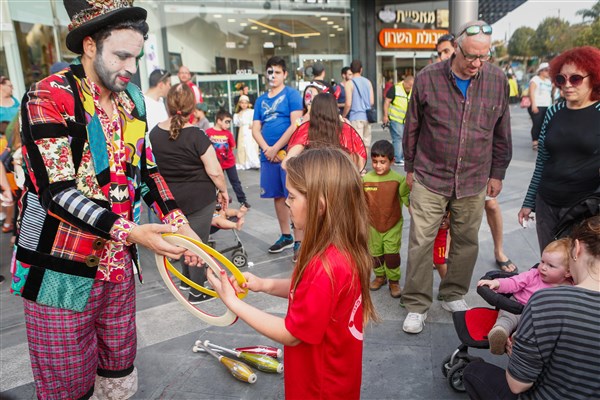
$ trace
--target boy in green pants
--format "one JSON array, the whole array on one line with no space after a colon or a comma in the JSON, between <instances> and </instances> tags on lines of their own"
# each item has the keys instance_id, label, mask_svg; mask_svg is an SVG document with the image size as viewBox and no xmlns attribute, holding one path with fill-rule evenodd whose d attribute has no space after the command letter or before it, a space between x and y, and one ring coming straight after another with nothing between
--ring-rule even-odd
<instances>
[{"instance_id":1,"label":"boy in green pants","mask_svg":"<svg viewBox=\"0 0 600 400\"><path fill-rule=\"evenodd\" d=\"M370 285L370 290L378 290L388 281L391 296L395 298L401 297L401 289L399 284L400 274L400 250L403 224L402 205L409 206L409 190L405 177L392 170L391 166L394 161L394 149L392 144L384 139L373 144L371 148L372 170L363 177L363 186L368 203L371 225L369 237L369 250L375 261L375 278Z\"/></svg>"}]
</instances>

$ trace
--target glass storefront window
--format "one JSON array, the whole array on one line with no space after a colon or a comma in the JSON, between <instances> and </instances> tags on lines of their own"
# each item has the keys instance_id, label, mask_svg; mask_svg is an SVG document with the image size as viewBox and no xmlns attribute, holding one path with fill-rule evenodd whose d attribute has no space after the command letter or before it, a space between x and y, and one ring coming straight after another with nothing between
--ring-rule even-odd
<instances>
[{"instance_id":1,"label":"glass storefront window","mask_svg":"<svg viewBox=\"0 0 600 400\"><path fill-rule=\"evenodd\" d=\"M306 67L316 61L323 61L327 68L327 79L338 79L342 66L348 64L351 58L350 25L350 0L331 0L326 3L291 2L278 0L264 1L234 1L172 2L139 2L135 4L147 8L149 15L150 34L155 37L156 58L159 67L169 69L175 76L180 65L187 66L203 91L211 114L219 108L234 110L234 98L239 95L234 85L243 82L248 83L254 99L266 90L265 69L267 60L274 55L283 57L286 62L288 72L287 85L300 89L312 76L306 74Z\"/></svg>"},{"instance_id":2,"label":"glass storefront window","mask_svg":"<svg viewBox=\"0 0 600 400\"><path fill-rule=\"evenodd\" d=\"M282 56L286 61L288 72L288 84L297 87L299 82L307 78L304 73L304 61L317 55L339 55L349 58L350 51L350 0L340 1L331 1L327 4L292 3L277 1L204 2L200 5L192 2L169 4L160 2L154 12L162 15L157 19L166 32L169 64L174 73L176 65L173 60L189 67L196 75L217 74L260 74L264 72L266 59L274 55ZM157 27L151 25L151 31L156 31ZM265 82L261 79L262 91Z\"/></svg>"},{"instance_id":3,"label":"glass storefront window","mask_svg":"<svg viewBox=\"0 0 600 400\"><path fill-rule=\"evenodd\" d=\"M8 4L17 40L23 73L23 80L26 87L48 75L51 65L58 61L71 61L76 55L66 49L65 40L67 32L68 17L61 2L55 1L22 1L9 0ZM54 21L60 21L60 26L54 26ZM56 28L58 32L58 40L56 40L55 33ZM56 49L57 43L60 48Z\"/></svg>"},{"instance_id":4,"label":"glass storefront window","mask_svg":"<svg viewBox=\"0 0 600 400\"><path fill-rule=\"evenodd\" d=\"M54 41L53 26L43 25L39 23L33 24L15 21L14 26L17 38L24 76L23 76L26 87L48 75L50 66L57 61L57 56Z\"/></svg>"}]
</instances>

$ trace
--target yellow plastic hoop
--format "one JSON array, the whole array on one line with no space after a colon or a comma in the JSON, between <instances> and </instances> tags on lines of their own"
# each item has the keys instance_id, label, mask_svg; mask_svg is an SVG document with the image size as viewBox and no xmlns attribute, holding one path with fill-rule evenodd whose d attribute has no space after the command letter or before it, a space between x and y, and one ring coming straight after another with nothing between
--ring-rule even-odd
<instances>
[{"instance_id":1,"label":"yellow plastic hoop","mask_svg":"<svg viewBox=\"0 0 600 400\"><path fill-rule=\"evenodd\" d=\"M166 257L157 254L155 257L159 272L168 289L183 306L189 312L198 318L212 325L219 326L228 326L234 323L237 319L237 315L228 309L222 316L215 316L199 309L188 302L187 300L176 287L168 271L192 287L202 292L214 297L218 297L217 293L198 284L183 276L171 263ZM247 281L239 270L225 257L220 253L203 243L182 235L176 234L163 234L163 238L168 242L174 245L185 248L201 258L212 271L219 276L222 269L215 261L215 259L230 271L240 286ZM247 294L247 289L245 292L237 294L240 299L244 298Z\"/></svg>"}]
</instances>

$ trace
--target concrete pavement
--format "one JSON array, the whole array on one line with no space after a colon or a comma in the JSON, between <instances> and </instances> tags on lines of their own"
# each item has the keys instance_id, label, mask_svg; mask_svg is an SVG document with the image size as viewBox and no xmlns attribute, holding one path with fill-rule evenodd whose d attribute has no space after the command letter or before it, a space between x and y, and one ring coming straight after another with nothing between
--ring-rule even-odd
<instances>
[{"instance_id":1,"label":"concrete pavement","mask_svg":"<svg viewBox=\"0 0 600 400\"><path fill-rule=\"evenodd\" d=\"M223 328L208 326L186 312L166 289L154 265L154 257L142 250L145 283L137 287L138 356L136 362L139 375L139 390L133 399L278 399L284 397L282 375L272 375L258 372L258 382L252 386L234 380L228 372L207 355L191 352L194 342L200 339L231 347L259 344L275 344L256 333L242 322ZM458 394L449 387L441 372L441 360L453 351L459 343L449 313L441 309L439 302L434 300L423 333L416 335L405 334L401 328L406 312L399 304L399 300L391 298L386 289L371 293L383 322L366 327L363 366L362 399L453 399L466 398L465 394ZM499 201L504 219L504 247L507 254L523 271L538 261L539 254L535 230L519 227L516 217L533 171L536 153L531 150L529 133L530 121L526 111L512 105L513 156ZM9 281L0 285L0 399L34 399L35 395L26 341L21 299L9 294ZM292 270L291 249L273 256L265 250L280 236L271 201L259 199L258 171L240 171L240 177L252 206L240 236L254 265L250 270L260 276L288 276ZM477 278L495 267L492 240L485 217L481 227L479 255L467 300L470 305L485 305L474 290ZM258 294L250 294L245 301L269 312L284 316L287 306L285 300ZM1 257L0 272L8 278L10 257L9 234L0 234ZM232 232L222 231L215 235L218 250L233 241ZM402 271L404 276L409 224L408 220L404 225L402 250ZM507 357L490 356L486 350L472 352L503 366ZM374 125L374 139L389 138L389 132L381 130L380 125ZM209 301L205 306L216 312L223 311L219 301ZM435 272L434 293L436 297L439 280Z\"/></svg>"}]
</instances>

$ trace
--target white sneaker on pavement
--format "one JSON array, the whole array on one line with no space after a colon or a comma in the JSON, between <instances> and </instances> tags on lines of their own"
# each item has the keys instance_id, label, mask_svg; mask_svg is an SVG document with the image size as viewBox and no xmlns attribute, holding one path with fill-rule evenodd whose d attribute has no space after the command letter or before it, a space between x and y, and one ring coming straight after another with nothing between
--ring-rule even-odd
<instances>
[{"instance_id":1,"label":"white sneaker on pavement","mask_svg":"<svg viewBox=\"0 0 600 400\"><path fill-rule=\"evenodd\" d=\"M441 304L442 308L450 312L465 311L470 309L470 308L464 300L465 299L458 299L460 300L450 301L442 301Z\"/></svg>"},{"instance_id":2,"label":"white sneaker on pavement","mask_svg":"<svg viewBox=\"0 0 600 400\"><path fill-rule=\"evenodd\" d=\"M409 312L403 323L403 330L408 333L412 333L415 334L419 333L423 330L424 326L424 322L427 317L427 312L422 314L418 313Z\"/></svg>"}]
</instances>

